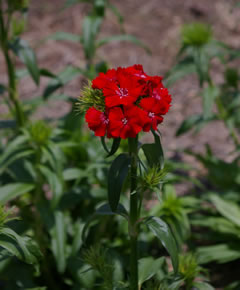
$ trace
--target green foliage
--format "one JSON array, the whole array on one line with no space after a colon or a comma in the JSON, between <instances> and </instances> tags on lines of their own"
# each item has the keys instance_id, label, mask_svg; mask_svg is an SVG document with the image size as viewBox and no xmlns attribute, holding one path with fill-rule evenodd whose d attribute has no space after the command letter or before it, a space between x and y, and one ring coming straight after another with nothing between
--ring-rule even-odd
<instances>
[{"instance_id":1,"label":"green foliage","mask_svg":"<svg viewBox=\"0 0 240 290\"><path fill-rule=\"evenodd\" d=\"M201 277L201 273L204 272L204 269L198 265L197 259L196 258L193 254L189 253L188 254L182 255L180 255L179 262L179 273L183 276L184 282L186 286L186 289L192 289L193 286L195 286L195 284L194 282L196 278Z\"/></svg>"},{"instance_id":2,"label":"green foliage","mask_svg":"<svg viewBox=\"0 0 240 290\"><path fill-rule=\"evenodd\" d=\"M164 221L157 217L151 217L147 219L146 219L145 223L149 229L153 232L170 254L173 266L175 273L179 272L178 271L178 252L176 244L174 237L171 232L170 228L168 226Z\"/></svg>"},{"instance_id":3,"label":"green foliage","mask_svg":"<svg viewBox=\"0 0 240 290\"><path fill-rule=\"evenodd\" d=\"M110 260L110 259L107 254L107 250L102 250L99 245L95 245L90 248L89 249L84 251L83 256L84 261L91 266L94 270L98 271L103 281L102 288L107 290L113 288L113 282L114 266Z\"/></svg>"},{"instance_id":4,"label":"green foliage","mask_svg":"<svg viewBox=\"0 0 240 290\"><path fill-rule=\"evenodd\" d=\"M120 199L120 195L123 187L124 182L128 174L130 162L131 162L131 158L128 154L125 153L119 154L113 162L109 170L108 177L108 198L109 204L113 212L114 211L116 210Z\"/></svg>"}]
</instances>

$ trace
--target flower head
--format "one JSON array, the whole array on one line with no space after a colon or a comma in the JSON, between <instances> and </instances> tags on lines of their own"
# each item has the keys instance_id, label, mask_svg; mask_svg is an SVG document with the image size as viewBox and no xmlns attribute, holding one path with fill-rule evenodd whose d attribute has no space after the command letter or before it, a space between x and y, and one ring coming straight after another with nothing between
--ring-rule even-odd
<instances>
[{"instance_id":1,"label":"flower head","mask_svg":"<svg viewBox=\"0 0 240 290\"><path fill-rule=\"evenodd\" d=\"M158 125L163 121L163 116L169 111L171 100L171 96L168 91L164 86L162 82L162 77L158 76L148 76L144 71L142 65L135 65L125 68L121 67L109 70L105 73L100 73L92 82L88 87L84 88L83 93L79 100L79 110L87 112L85 118L89 128L94 131L96 136L106 136L109 138L123 138L136 137L139 132L143 131L147 132L151 129L156 130Z\"/></svg>"}]
</instances>

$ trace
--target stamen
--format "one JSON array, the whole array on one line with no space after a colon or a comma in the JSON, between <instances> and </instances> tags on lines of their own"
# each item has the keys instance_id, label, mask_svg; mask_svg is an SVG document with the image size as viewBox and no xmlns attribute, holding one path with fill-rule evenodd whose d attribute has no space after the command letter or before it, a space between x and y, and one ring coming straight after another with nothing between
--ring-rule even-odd
<instances>
[{"instance_id":1,"label":"stamen","mask_svg":"<svg viewBox=\"0 0 240 290\"><path fill-rule=\"evenodd\" d=\"M118 90L116 90L116 93L120 98L128 96L128 89L124 88L118 88Z\"/></svg>"},{"instance_id":2,"label":"stamen","mask_svg":"<svg viewBox=\"0 0 240 290\"><path fill-rule=\"evenodd\" d=\"M125 118L124 119L123 117L122 122L125 126L128 122L129 121Z\"/></svg>"},{"instance_id":3,"label":"stamen","mask_svg":"<svg viewBox=\"0 0 240 290\"><path fill-rule=\"evenodd\" d=\"M151 118L155 117L155 113L151 112L149 112L148 116Z\"/></svg>"}]
</instances>

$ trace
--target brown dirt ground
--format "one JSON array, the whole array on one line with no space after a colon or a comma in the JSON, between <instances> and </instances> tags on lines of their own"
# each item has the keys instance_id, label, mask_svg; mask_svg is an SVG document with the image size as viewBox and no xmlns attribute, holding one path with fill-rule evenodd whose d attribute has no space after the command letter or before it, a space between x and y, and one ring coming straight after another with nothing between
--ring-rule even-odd
<instances>
[{"instance_id":1,"label":"brown dirt ground","mask_svg":"<svg viewBox=\"0 0 240 290\"><path fill-rule=\"evenodd\" d=\"M135 63L141 63L149 74L153 75L157 74L164 75L169 68L174 64L176 54L180 45L180 31L182 24L196 21L205 22L211 24L216 38L235 47L239 47L240 22L238 21L240 14L240 9L232 10L234 0L203 0L199 1L189 0L134 0L130 1L124 0L119 1L115 0L112 2L117 6L124 17L124 26L126 33L135 35L149 46L153 54L149 55L141 48L129 43L114 43L106 45L98 51L98 60L104 59L108 61L112 67L131 65ZM82 21L88 10L88 5L80 4L63 11L61 9L65 0L38 1L32 0L29 16L29 26L23 37L36 49L38 61L41 67L45 67L54 72L58 72L69 64L84 67L85 62L81 45L65 42L58 42L51 40L44 42L42 40L53 33L59 31L63 31L80 34ZM184 118L201 111L201 98L197 96L198 86L196 78L192 76L183 79L169 89L173 97L172 109L165 119L164 124L161 128L164 148L168 150L169 157L175 151L182 148L189 147L197 151L202 151L205 143L209 143L218 156L227 158L233 147L232 141L228 137L227 131L220 122L213 122L196 135L189 133L179 138L175 137L176 129ZM42 79L38 89L29 78L25 78L19 83L21 99L25 99L40 95L48 79ZM68 104L54 101L49 103L49 107L39 110L35 117L58 116L68 111ZM120 27L112 13L108 12L100 37L120 33ZM78 96L81 88L81 78L77 78L61 91L72 96ZM215 81L221 82L221 75L217 62L213 71ZM6 81L5 69L2 57L0 55L0 68L1 80ZM5 113L5 107L0 105L0 112Z\"/></svg>"}]
</instances>

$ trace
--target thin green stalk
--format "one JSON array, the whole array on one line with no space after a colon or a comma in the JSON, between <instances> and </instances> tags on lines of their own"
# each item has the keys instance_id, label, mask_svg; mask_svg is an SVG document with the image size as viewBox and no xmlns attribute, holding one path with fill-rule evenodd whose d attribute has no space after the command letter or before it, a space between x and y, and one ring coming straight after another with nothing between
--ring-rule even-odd
<instances>
[{"instance_id":1,"label":"thin green stalk","mask_svg":"<svg viewBox=\"0 0 240 290\"><path fill-rule=\"evenodd\" d=\"M9 55L9 54L7 47L4 51L4 55L7 67L8 74L9 92L9 97L15 108L17 123L18 126L21 127L24 125L25 121L25 116L18 98L17 91L16 81L15 70L14 66Z\"/></svg>"},{"instance_id":2,"label":"thin green stalk","mask_svg":"<svg viewBox=\"0 0 240 290\"><path fill-rule=\"evenodd\" d=\"M25 121L24 113L18 98L17 92L16 79L15 68L10 57L8 47L8 34L7 27L5 27L4 22L2 7L0 5L0 21L1 45L7 68L8 78L9 94L9 98L15 109L16 117L18 126L21 127L24 125ZM11 17L11 15L8 16Z\"/></svg>"},{"instance_id":3,"label":"thin green stalk","mask_svg":"<svg viewBox=\"0 0 240 290\"><path fill-rule=\"evenodd\" d=\"M137 169L138 141L137 137L135 138L129 138L128 142L129 146L129 152L131 156L130 180L131 185L130 188L130 219L129 223L130 245L130 252L131 250L130 257L130 290L138 290L138 249L137 245L138 233L137 225L138 215L138 193L136 192L137 188Z\"/></svg>"}]
</instances>

